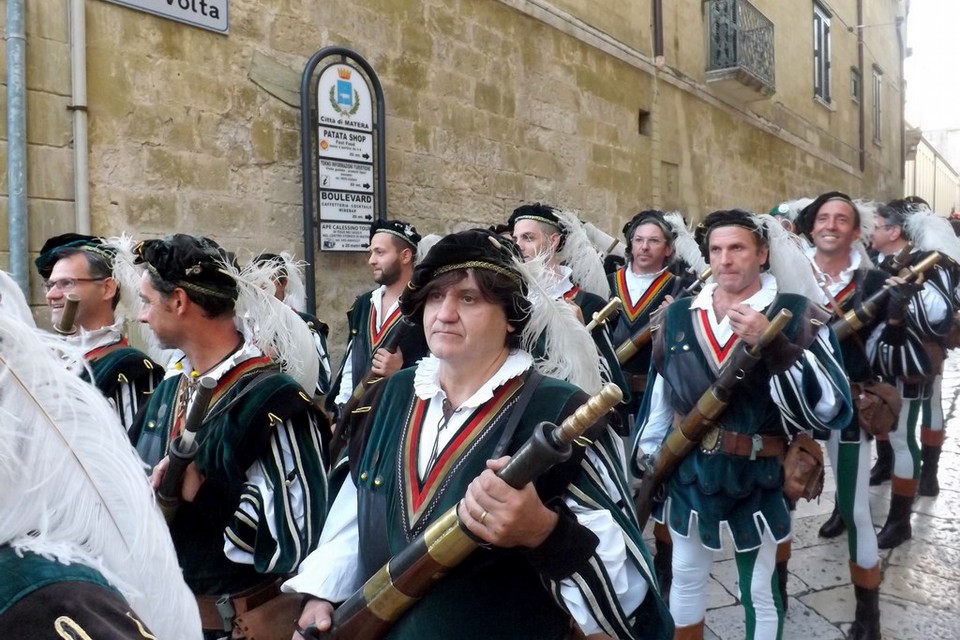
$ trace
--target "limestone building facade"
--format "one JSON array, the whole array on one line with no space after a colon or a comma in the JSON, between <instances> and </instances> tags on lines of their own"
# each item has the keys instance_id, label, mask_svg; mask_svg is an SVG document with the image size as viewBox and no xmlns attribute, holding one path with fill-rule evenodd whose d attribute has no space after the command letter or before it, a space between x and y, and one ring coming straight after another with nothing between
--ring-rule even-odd
<instances>
[{"instance_id":1,"label":"limestone building facade","mask_svg":"<svg viewBox=\"0 0 960 640\"><path fill-rule=\"evenodd\" d=\"M839 188L853 196L885 199L900 196L903 188L903 0L323 0L170 0L171 7L221 7L229 13L228 34L200 29L105 0L26 0L27 176L28 249L32 257L47 236L78 229L78 195L88 202L90 232L107 236L126 231L145 238L175 231L208 234L234 250L302 252L299 82L304 63L316 50L329 45L350 46L372 63L385 87L388 215L409 220L426 234L503 221L521 201L544 201L580 211L583 218L614 234L640 208L678 209L694 220L717 208L739 206L765 212L782 200ZM363 254L318 252L316 260L318 314L333 325L333 350L345 344L343 314L356 294L372 285ZM80 110L87 120L88 197L75 186L74 116ZM1 176L0 262L9 266L7 170ZM87 84L85 105L74 102L70 61L82 54ZM85 47L71 51L71 10L80 2ZM41 302L38 278L29 274L34 301ZM0 124L0 145L6 150L9 131ZM3 102L7 101L5 56Z\"/></svg>"}]
</instances>

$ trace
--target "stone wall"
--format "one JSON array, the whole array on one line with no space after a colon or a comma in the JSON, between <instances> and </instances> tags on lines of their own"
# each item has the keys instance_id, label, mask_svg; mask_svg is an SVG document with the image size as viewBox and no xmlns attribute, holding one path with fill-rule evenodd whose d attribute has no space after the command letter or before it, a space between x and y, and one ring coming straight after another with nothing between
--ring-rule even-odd
<instances>
[{"instance_id":1,"label":"stone wall","mask_svg":"<svg viewBox=\"0 0 960 640\"><path fill-rule=\"evenodd\" d=\"M218 35L98 0L87 2L91 207L94 233L112 235L124 230L146 238L174 231L207 234L240 252L291 249L302 256L298 77L308 57L323 46L347 45L368 58L385 86L389 214L415 223L423 234L503 221L519 202L540 200L572 208L611 233L641 207L678 208L695 219L716 208L737 205L764 211L782 199L834 188L886 197L899 194L898 124L889 105L889 135L879 150L870 150L867 173L857 169L855 111L838 99L833 110L813 102L809 27L808 5L767 0L754 3L776 23L777 93L767 100L738 104L716 95L705 81L703 3L664 1L665 68L653 67L649 0L627 4L616 0L325 0L230 0L230 34ZM73 230L66 0L28 3L31 248L34 252L48 235ZM317 253L317 314L332 325L332 345L337 360L344 341L343 314L356 294L372 285L363 254ZM834 93L839 96L857 41L837 28ZM899 83L897 64L882 62L892 85ZM869 47L889 57L892 45L880 38ZM832 1L847 16L856 0Z\"/></svg>"}]
</instances>

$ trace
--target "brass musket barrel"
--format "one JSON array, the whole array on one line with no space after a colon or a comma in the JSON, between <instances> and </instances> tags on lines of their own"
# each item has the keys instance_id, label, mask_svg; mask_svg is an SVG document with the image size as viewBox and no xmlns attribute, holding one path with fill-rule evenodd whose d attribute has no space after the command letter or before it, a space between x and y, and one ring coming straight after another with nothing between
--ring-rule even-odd
<instances>
[{"instance_id":1,"label":"brass musket barrel","mask_svg":"<svg viewBox=\"0 0 960 640\"><path fill-rule=\"evenodd\" d=\"M450 571L470 555L480 545L460 524L456 506L449 509L416 539L378 571L356 592L335 610L332 630L321 634L314 628L305 629L304 638L374 640L385 635L396 621ZM545 422L540 423L531 437L497 475L515 488L521 488L558 463L567 460L572 452L572 446L594 423L622 400L622 392L615 384L607 384L558 426Z\"/></svg>"},{"instance_id":2,"label":"brass musket barrel","mask_svg":"<svg viewBox=\"0 0 960 640\"><path fill-rule=\"evenodd\" d=\"M622 301L618 297L614 297L601 309L593 314L591 321L586 326L587 331L591 332L599 326L603 324L612 316L619 311L622 305Z\"/></svg>"},{"instance_id":3,"label":"brass musket barrel","mask_svg":"<svg viewBox=\"0 0 960 640\"><path fill-rule=\"evenodd\" d=\"M72 292L65 295L65 302L62 315L59 323L54 326L55 331L61 335L72 335L76 333L77 329L75 325L75 320L79 305L80 297L75 293Z\"/></svg>"}]
</instances>

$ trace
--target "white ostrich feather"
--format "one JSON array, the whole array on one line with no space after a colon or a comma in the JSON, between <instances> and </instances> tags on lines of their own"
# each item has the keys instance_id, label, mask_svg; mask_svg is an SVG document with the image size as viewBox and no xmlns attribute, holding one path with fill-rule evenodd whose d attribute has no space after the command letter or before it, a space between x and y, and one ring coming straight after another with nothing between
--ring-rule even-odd
<instances>
[{"instance_id":1,"label":"white ostrich feather","mask_svg":"<svg viewBox=\"0 0 960 640\"><path fill-rule=\"evenodd\" d=\"M35 321L31 313L23 292L12 278L4 271L0 271L0 313L9 315L32 327L35 327Z\"/></svg>"},{"instance_id":2,"label":"white ostrich feather","mask_svg":"<svg viewBox=\"0 0 960 640\"><path fill-rule=\"evenodd\" d=\"M278 254L283 261L286 275L286 285L284 303L296 310L304 311L306 303L306 291L304 277L304 270L310 266L304 261L300 260L296 260L292 253L286 251L282 251Z\"/></svg>"},{"instance_id":3,"label":"white ostrich feather","mask_svg":"<svg viewBox=\"0 0 960 640\"><path fill-rule=\"evenodd\" d=\"M552 299L547 292L556 277L554 270L546 266L546 255L527 262L514 258L515 266L523 276L529 287L528 297L532 302L531 315L521 338L521 345L524 350L534 354L540 335L544 336L544 355L534 362L539 373L567 381L592 394L598 393L602 385L601 373L606 366L597 349L595 342L577 317L572 306L563 300Z\"/></svg>"},{"instance_id":4,"label":"white ostrich feather","mask_svg":"<svg viewBox=\"0 0 960 640\"><path fill-rule=\"evenodd\" d=\"M608 234L588 221L583 223L584 230L594 247L599 252L604 256L609 255L615 255L621 257L625 256L626 247L622 241Z\"/></svg>"},{"instance_id":5,"label":"white ostrich feather","mask_svg":"<svg viewBox=\"0 0 960 640\"><path fill-rule=\"evenodd\" d=\"M320 366L313 337L305 322L294 310L274 296L275 287L273 281L275 268L268 265L259 265L251 263L241 271L231 265L224 263L223 268L236 280L239 293L235 308L235 316L246 339L254 343L280 366L282 370L293 378L306 390L312 391L316 386Z\"/></svg>"},{"instance_id":6,"label":"white ostrich feather","mask_svg":"<svg viewBox=\"0 0 960 640\"><path fill-rule=\"evenodd\" d=\"M684 223L682 216L679 212L673 211L665 214L664 219L674 230L676 238L674 242L674 255L691 267L696 275L702 273L708 266L695 239L693 234Z\"/></svg>"},{"instance_id":7,"label":"white ostrich feather","mask_svg":"<svg viewBox=\"0 0 960 640\"><path fill-rule=\"evenodd\" d=\"M419 263L429 252L432 248L443 236L436 234L429 234L422 237L421 241L417 245L416 259L415 263Z\"/></svg>"},{"instance_id":8,"label":"white ostrich feather","mask_svg":"<svg viewBox=\"0 0 960 640\"><path fill-rule=\"evenodd\" d=\"M915 246L925 251L939 251L960 264L960 241L948 220L935 214L929 207L921 205L913 205L911 211L905 218L904 227L907 234Z\"/></svg>"},{"instance_id":9,"label":"white ostrich feather","mask_svg":"<svg viewBox=\"0 0 960 640\"><path fill-rule=\"evenodd\" d=\"M0 314L0 487L0 542L68 564L77 562L96 569L125 596L131 607L161 640L201 639L201 626L195 599L183 581L166 524L156 508L144 468L112 408L95 387L66 371L65 365L81 366L83 357L55 337L30 327L8 313Z\"/></svg>"},{"instance_id":10,"label":"white ostrich feather","mask_svg":"<svg viewBox=\"0 0 960 640\"><path fill-rule=\"evenodd\" d=\"M765 214L756 216L760 224L766 229L769 245L769 272L777 279L777 287L780 292L798 294L814 300L819 300L822 295L814 270L796 235L789 232L772 216Z\"/></svg>"},{"instance_id":11,"label":"white ostrich feather","mask_svg":"<svg viewBox=\"0 0 960 640\"><path fill-rule=\"evenodd\" d=\"M603 268L602 258L590 240L581 222L575 213L563 210L555 210L555 214L563 224L566 234L563 246L557 255L557 260L572 269L572 280L585 291L599 296L605 299L609 298L609 286Z\"/></svg>"}]
</instances>

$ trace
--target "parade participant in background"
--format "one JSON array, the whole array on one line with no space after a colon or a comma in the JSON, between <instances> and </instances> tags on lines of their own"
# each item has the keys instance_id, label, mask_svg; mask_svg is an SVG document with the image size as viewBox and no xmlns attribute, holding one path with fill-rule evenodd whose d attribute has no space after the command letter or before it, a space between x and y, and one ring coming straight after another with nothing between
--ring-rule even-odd
<instances>
[{"instance_id":1,"label":"parade participant in background","mask_svg":"<svg viewBox=\"0 0 960 640\"><path fill-rule=\"evenodd\" d=\"M313 400L293 378L277 370L277 365L238 330L234 313L241 287L217 244L206 238L179 234L141 243L137 250L145 270L141 279L142 321L148 324L163 347L180 349L184 354L181 373L165 379L157 389L143 417L136 446L143 459L154 468L153 483L158 488L169 465L168 448L185 427L199 383L211 378L216 384L197 431L198 452L183 474L180 495L182 502L170 521L170 529L187 583L197 596L206 636L215 637L232 626L241 629L274 601L283 575L293 571L317 543L327 507L326 470ZM278 361L291 361L296 353L272 353ZM232 606L216 606L218 598Z\"/></svg>"},{"instance_id":2,"label":"parade participant in background","mask_svg":"<svg viewBox=\"0 0 960 640\"><path fill-rule=\"evenodd\" d=\"M918 429L927 435L927 459L935 477L940 448L940 437L934 437L934 426L942 437L943 417L938 379L941 375L945 353L943 341L950 328L955 283L949 268L944 268L944 261L927 271L923 288L914 295L907 308L906 320L907 332L922 340L926 354L917 371L904 371L899 357L882 358L880 365L886 376L896 379L903 401L898 428L889 435L889 449L878 443L878 459L871 477L871 484L880 484L892 468L891 505L886 522L878 535L880 549L895 548L913 536L910 518L913 502L917 493L921 469L921 457L917 441ZM907 264L916 262L930 251L940 248L960 258L960 244L950 232L948 223L932 214L927 207L924 211L908 202L899 199L877 209L877 223L871 238L881 268L891 272L898 270L895 258L910 241L914 245Z\"/></svg>"},{"instance_id":3,"label":"parade participant in background","mask_svg":"<svg viewBox=\"0 0 960 640\"><path fill-rule=\"evenodd\" d=\"M737 352L738 344L756 345L771 317L782 308L792 311L793 319L784 332L762 352L762 361L737 388L714 430L682 461L668 483L667 496L658 519L668 523L674 546L670 608L677 626L676 639L702 639L710 565L723 547L720 530L727 527L732 537L746 619L747 639L780 639L785 611L774 578L777 544L791 537L791 520L784 497L781 459L787 448L788 435L812 428L839 429L848 425L852 413L849 388L840 363L837 341L824 323L827 314L804 297L785 290L817 291L809 270L809 285L784 279L803 257L792 240L776 237L786 232L771 218L734 210L713 212L696 230L705 256L709 258L715 282L708 283L696 297L679 299L666 309L659 330L654 333L651 377L640 415L640 426L631 459L638 477L645 475L677 415L684 417L711 386L730 355ZM768 257L774 267L767 274Z\"/></svg>"},{"instance_id":4,"label":"parade participant in background","mask_svg":"<svg viewBox=\"0 0 960 640\"><path fill-rule=\"evenodd\" d=\"M113 405L125 430L131 430L138 413L146 404L155 387L163 376L163 369L141 351L131 346L126 336L125 319L117 310L122 297L120 286L114 275L116 248L95 237L71 234L48 238L35 262L38 272L44 279L45 296L54 328L60 325L68 294L80 297L74 322L75 334L66 336L64 340L83 349L96 386ZM127 307L133 300L123 300Z\"/></svg>"},{"instance_id":5,"label":"parade participant in background","mask_svg":"<svg viewBox=\"0 0 960 640\"><path fill-rule=\"evenodd\" d=\"M5 640L60 640L64 638L109 638L114 639L175 638L199 640L201 633L196 604L181 575L169 534L157 510L141 465L108 402L90 385L64 370L65 358L82 367L83 353L35 328L22 294L7 274L0 272L0 482L5 490L0 509L0 633Z\"/></svg>"},{"instance_id":6,"label":"parade participant in background","mask_svg":"<svg viewBox=\"0 0 960 640\"><path fill-rule=\"evenodd\" d=\"M400 319L399 298L411 276L417 255L417 245L422 238L413 225L399 220L377 220L371 225L369 264L378 287L357 297L347 315L350 337L343 359L328 396L327 409L334 413L348 401L356 386L370 370L382 377L390 376L401 368L411 366L426 354L426 347L421 336L414 332L408 332L394 354L380 347L396 329Z\"/></svg>"},{"instance_id":7,"label":"parade participant in background","mask_svg":"<svg viewBox=\"0 0 960 640\"><path fill-rule=\"evenodd\" d=\"M582 225L574 214L537 203L521 206L514 210L507 224L513 229L514 239L525 261L543 263L543 279L547 296L554 300L563 300L574 306L582 323L587 324L607 304L605 277L599 253L595 250ZM591 335L605 364L604 379L612 381L622 389L625 398L629 399L630 392L613 347L608 322L593 329ZM537 297L533 295L532 302L538 303Z\"/></svg>"},{"instance_id":8,"label":"parade participant in background","mask_svg":"<svg viewBox=\"0 0 960 640\"><path fill-rule=\"evenodd\" d=\"M847 429L830 432L827 447L836 482L835 506L832 516L819 530L820 537L833 538L849 530L850 572L856 595L856 615L849 637L859 640L880 640L879 586L881 579L877 541L870 510L869 477L872 436L862 429L857 411ZM862 228L860 211L847 195L838 192L829 192L819 196L801 212L796 221L797 228L814 246L807 251L824 292L818 301L832 311L835 318L841 318L880 290L888 280L887 274L872 267L859 244ZM840 341L843 366L852 385L870 385L881 373L873 364L879 340L883 342L886 350L906 348L904 327L885 324L889 318L902 319L906 306L915 291L913 284L897 284L889 282L896 287L884 309L869 323Z\"/></svg>"},{"instance_id":9,"label":"parade participant in background","mask_svg":"<svg viewBox=\"0 0 960 640\"><path fill-rule=\"evenodd\" d=\"M261 253L253 259L252 264L271 269L274 294L277 299L288 304L307 325L313 338L319 363L319 372L314 393L318 396L324 396L329 392L331 371L327 347L328 325L314 316L303 311L303 281L300 264L294 261L291 255L285 252L280 254L270 253Z\"/></svg>"},{"instance_id":10,"label":"parade participant in background","mask_svg":"<svg viewBox=\"0 0 960 640\"><path fill-rule=\"evenodd\" d=\"M623 475L620 439L600 420L568 460L518 491L494 475L528 438L539 421L559 422L585 401L585 394L571 385L535 372L532 355L518 347L534 345L542 331L538 308L527 297L532 278L506 241L487 231L473 230L449 235L439 242L417 267L401 301L402 312L425 334L431 353L416 366L391 376L378 405L372 408L372 425L362 457L351 460L353 482L346 481L332 508L321 544L284 588L310 595L299 624L329 628L333 607L449 508L459 505L461 525L486 544L449 572L444 581L413 605L387 635L391 638L567 638L572 619L584 634L603 633L616 638L671 638L673 628L655 588Z\"/></svg>"}]
</instances>

